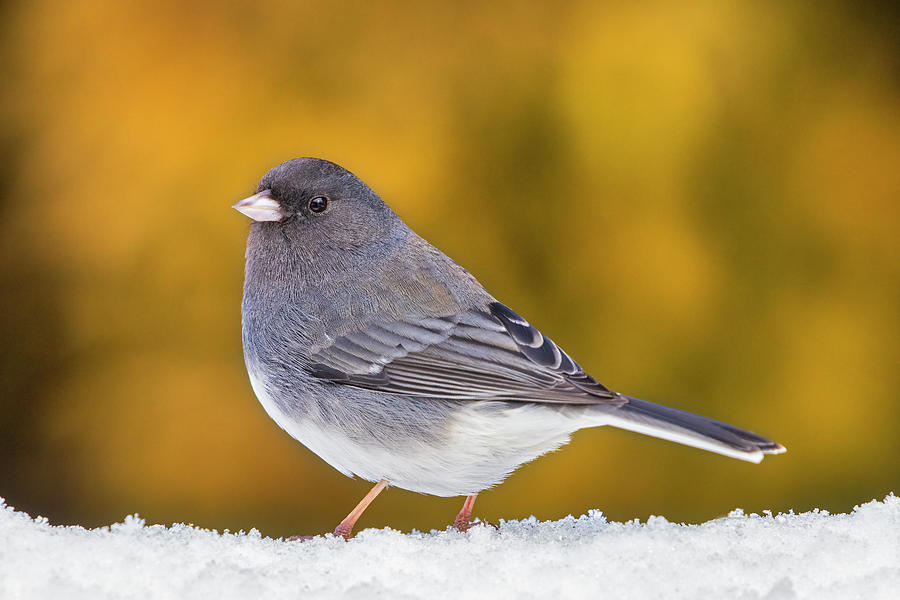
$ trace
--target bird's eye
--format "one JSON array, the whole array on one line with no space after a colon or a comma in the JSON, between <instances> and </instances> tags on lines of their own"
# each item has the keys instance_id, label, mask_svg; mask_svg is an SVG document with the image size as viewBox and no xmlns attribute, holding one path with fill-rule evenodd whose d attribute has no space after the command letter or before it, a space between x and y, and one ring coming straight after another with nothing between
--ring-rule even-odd
<instances>
[{"instance_id":1,"label":"bird's eye","mask_svg":"<svg viewBox=\"0 0 900 600\"><path fill-rule=\"evenodd\" d=\"M324 212L328 206L328 199L322 196L318 196L311 199L308 204L308 207L311 212L319 214Z\"/></svg>"}]
</instances>

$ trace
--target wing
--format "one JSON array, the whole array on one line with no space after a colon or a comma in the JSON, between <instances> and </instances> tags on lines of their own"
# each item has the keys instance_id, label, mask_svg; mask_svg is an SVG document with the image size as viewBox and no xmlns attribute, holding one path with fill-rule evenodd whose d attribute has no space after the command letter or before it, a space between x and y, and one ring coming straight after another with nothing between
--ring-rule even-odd
<instances>
[{"instance_id":1,"label":"wing","mask_svg":"<svg viewBox=\"0 0 900 600\"><path fill-rule=\"evenodd\" d=\"M627 398L609 390L590 376L555 343L506 306L494 301L484 310L472 310L438 318L410 318L399 321L377 323L339 337L313 354L312 373L319 378L337 383L403 395L461 400L503 400L574 404L604 404L617 406L627 402Z\"/></svg>"}]
</instances>

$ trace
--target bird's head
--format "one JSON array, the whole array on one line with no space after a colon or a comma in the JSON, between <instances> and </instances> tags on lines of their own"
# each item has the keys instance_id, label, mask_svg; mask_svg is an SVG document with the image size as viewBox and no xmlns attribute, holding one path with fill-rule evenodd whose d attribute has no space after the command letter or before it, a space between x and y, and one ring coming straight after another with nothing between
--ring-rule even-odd
<instances>
[{"instance_id":1,"label":"bird's head","mask_svg":"<svg viewBox=\"0 0 900 600\"><path fill-rule=\"evenodd\" d=\"M255 194L236 203L232 207L255 221L254 226L282 230L287 238L304 245L317 245L346 248L363 246L384 237L399 219L367 185L349 171L332 162L315 158L298 158L283 162L266 173L260 181Z\"/></svg>"}]
</instances>

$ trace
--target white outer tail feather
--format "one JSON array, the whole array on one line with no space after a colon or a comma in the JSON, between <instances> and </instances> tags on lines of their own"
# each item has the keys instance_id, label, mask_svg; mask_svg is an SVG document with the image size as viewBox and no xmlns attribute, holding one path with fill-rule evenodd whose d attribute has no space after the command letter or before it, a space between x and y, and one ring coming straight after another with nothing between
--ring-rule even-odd
<instances>
[{"instance_id":1,"label":"white outer tail feather","mask_svg":"<svg viewBox=\"0 0 900 600\"><path fill-rule=\"evenodd\" d=\"M622 429L631 431L701 449L742 460L755 463L761 462L765 453L759 450L749 452L736 449L715 440L696 434L691 434L687 432L681 432L659 426L638 422L613 415L604 415L598 420L602 421L597 425L607 425Z\"/></svg>"},{"instance_id":2,"label":"white outer tail feather","mask_svg":"<svg viewBox=\"0 0 900 600\"><path fill-rule=\"evenodd\" d=\"M633 398L628 398L629 402L619 407L595 407L589 414L593 426L607 425L674 442L749 462L758 463L768 454L777 454L787 451L783 446L756 434L707 417Z\"/></svg>"}]
</instances>

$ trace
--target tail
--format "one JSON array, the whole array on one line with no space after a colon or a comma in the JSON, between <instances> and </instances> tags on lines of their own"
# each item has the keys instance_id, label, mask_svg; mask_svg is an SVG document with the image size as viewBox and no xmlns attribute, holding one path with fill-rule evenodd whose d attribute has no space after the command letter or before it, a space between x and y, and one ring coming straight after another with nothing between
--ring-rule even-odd
<instances>
[{"instance_id":1,"label":"tail","mask_svg":"<svg viewBox=\"0 0 900 600\"><path fill-rule=\"evenodd\" d=\"M766 454L776 454L785 452L786 448L776 442L726 423L702 416L634 398L626 397L628 402L618 407L603 407L602 411L604 424L695 447L750 462L759 463Z\"/></svg>"}]
</instances>

